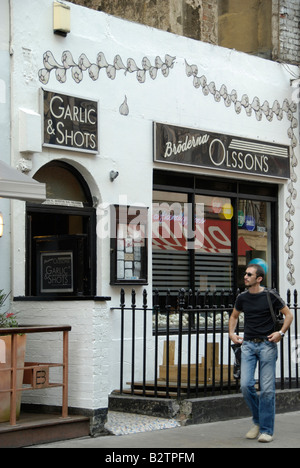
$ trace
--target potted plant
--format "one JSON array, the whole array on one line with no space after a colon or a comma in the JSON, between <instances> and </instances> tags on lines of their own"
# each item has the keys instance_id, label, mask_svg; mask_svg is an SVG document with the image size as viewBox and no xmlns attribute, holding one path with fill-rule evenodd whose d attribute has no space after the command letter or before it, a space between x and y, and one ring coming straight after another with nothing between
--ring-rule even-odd
<instances>
[{"instance_id":1,"label":"potted plant","mask_svg":"<svg viewBox=\"0 0 300 468\"><path fill-rule=\"evenodd\" d=\"M6 301L10 295L3 292L3 290L0 290L0 423L7 422L10 420L10 406L11 372L11 343L12 339L11 335L1 335L1 329L16 328L18 327L17 315L9 312L1 312L5 305ZM26 335L17 335L17 368L24 368L26 345ZM22 388L24 370L19 370L17 373L17 387L18 389ZM17 418L19 418L21 403L21 390L17 395Z\"/></svg>"}]
</instances>

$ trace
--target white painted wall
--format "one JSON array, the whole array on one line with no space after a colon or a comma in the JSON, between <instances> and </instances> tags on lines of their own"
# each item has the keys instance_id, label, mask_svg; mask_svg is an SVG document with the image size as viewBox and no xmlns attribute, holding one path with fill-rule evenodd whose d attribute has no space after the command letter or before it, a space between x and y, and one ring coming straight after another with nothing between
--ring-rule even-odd
<instances>
[{"instance_id":1,"label":"white painted wall","mask_svg":"<svg viewBox=\"0 0 300 468\"><path fill-rule=\"evenodd\" d=\"M0 27L0 160L10 164L10 67L9 44L9 15L8 0L3 0L1 4ZM10 248L10 203L8 200L0 199L0 211L3 215L5 224L4 229L4 234L0 241L0 290L2 289L7 293L11 290Z\"/></svg>"},{"instance_id":2,"label":"white painted wall","mask_svg":"<svg viewBox=\"0 0 300 468\"><path fill-rule=\"evenodd\" d=\"M13 44L12 91L13 95L12 124L13 165L17 164L21 156L19 152L19 107L40 113L39 93L40 87L71 95L82 96L99 101L100 154L95 156L61 150L44 149L41 153L27 154L33 165L31 176L50 160L61 159L81 170L94 195L102 202L110 204L119 203L125 195L129 203L143 204L150 207L152 202L153 144L152 126L154 121L290 145L293 134L299 140L299 128L290 129L292 119L298 119L298 110L295 105L291 108L293 90L290 85L291 70L295 73L297 69L167 33L112 17L105 14L71 4L71 33L65 38L54 36L52 28L52 0L12 0ZM14 305L27 323L69 323L74 328L71 334L70 405L85 408L107 407L107 395L115 388L118 381L117 369L118 312L110 310L110 306L119 306L119 288L110 286L109 240L98 239L98 264L97 295L112 296L112 304L78 303L18 303ZM284 110L281 121L274 114L271 123L263 114L261 120L257 120L254 109L251 116L247 115L244 107L231 101L230 107L225 106L223 97L209 91L207 95L193 85L193 76L187 76L187 64L192 65L196 78L206 77L208 85L214 82L217 92L225 85L230 96L235 89L238 103L248 97L250 106L255 107L255 97L259 98L261 108L266 100L271 109L276 100ZM13 202L13 288L15 296L23 296L25 291L25 203ZM287 241L285 215L287 211L288 184L284 183L280 191L279 223L280 227L280 286L283 291L291 286L286 277L295 268L292 276L298 285L300 278L300 258L294 256L290 270L286 267L287 255L285 248ZM99 52L103 53L100 64L104 65L104 56L110 68L102 68L96 80L91 79L88 71L94 72ZM292 217L295 225L292 235L295 240L299 231L299 199L292 201L296 211ZM55 404L56 396L41 393L40 403ZM202 174L214 172L174 166L173 170ZM128 70L111 68L117 55ZM126 97L130 115L121 115L120 108ZM143 60L146 56L144 64L158 68L156 77L155 69L146 69L146 82L140 83L144 76ZM121 174L114 183L110 183L109 174L111 170L116 170ZM78 70L79 58L83 53L86 57L86 69ZM149 266L149 291L151 291L151 260ZM43 55L48 51L48 63L43 65ZM36 342L38 356L44 344ZM56 342L52 342L51 349L55 355ZM44 86L38 77L49 80ZM299 159L299 146L294 155ZM165 65L161 70L159 57ZM298 187L296 180L290 190ZM75 82L72 74L81 78ZM299 176L299 167L293 169ZM62 84L57 77L64 78ZM135 288L141 294L142 288Z\"/></svg>"}]
</instances>

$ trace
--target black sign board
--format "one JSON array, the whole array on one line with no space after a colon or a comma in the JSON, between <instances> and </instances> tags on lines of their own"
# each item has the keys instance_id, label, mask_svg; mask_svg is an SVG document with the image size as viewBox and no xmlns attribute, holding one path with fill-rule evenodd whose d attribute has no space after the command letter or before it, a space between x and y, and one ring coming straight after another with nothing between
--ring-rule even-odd
<instances>
[{"instance_id":1,"label":"black sign board","mask_svg":"<svg viewBox=\"0 0 300 468\"><path fill-rule=\"evenodd\" d=\"M64 293L72 293L74 289L73 282L73 252L49 252L45 253L41 253L41 293L53 293L57 292Z\"/></svg>"},{"instance_id":2,"label":"black sign board","mask_svg":"<svg viewBox=\"0 0 300 468\"><path fill-rule=\"evenodd\" d=\"M55 147L91 153L98 153L98 102L82 98L65 95L54 92L43 90L44 128L44 146Z\"/></svg>"},{"instance_id":3,"label":"black sign board","mask_svg":"<svg viewBox=\"0 0 300 468\"><path fill-rule=\"evenodd\" d=\"M162 124L154 123L155 147L154 161L167 164L173 164L206 168L217 170L271 177L286 179L290 179L290 168L289 147L287 146L240 138L222 134L218 134L206 131L197 130Z\"/></svg>"}]
</instances>

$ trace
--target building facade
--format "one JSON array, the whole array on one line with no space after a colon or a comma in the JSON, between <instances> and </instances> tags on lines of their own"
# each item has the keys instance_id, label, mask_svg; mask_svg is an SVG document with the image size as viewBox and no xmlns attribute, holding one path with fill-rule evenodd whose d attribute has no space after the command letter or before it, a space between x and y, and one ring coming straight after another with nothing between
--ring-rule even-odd
<instances>
[{"instance_id":1,"label":"building facade","mask_svg":"<svg viewBox=\"0 0 300 468\"><path fill-rule=\"evenodd\" d=\"M53 21L56 4L51 0L12 0L6 3L6 20L10 27L3 54L11 90L11 164L47 186L47 201L42 204L13 201L11 205L11 287L14 300L12 306L24 324L68 324L72 326L70 337L70 378L69 403L72 408L101 417L107 409L109 395L118 385L120 327L118 306L121 287L128 293L134 287L140 298L145 287L150 297L154 288L176 292L180 287L204 290L237 289L247 261L259 257L268 263L268 285L285 291L299 283L299 260L294 252L299 228L298 176L299 142L297 90L290 84L298 75L298 67L285 65L123 20L79 5L58 2L72 22L58 25ZM59 360L59 347L56 342L30 338L28 361ZM24 402L52 406L58 405L55 389L24 395ZM1 264L1 278L7 277L8 264ZM8 129L1 126L1 134L6 141ZM152 326L149 322L147 332L152 339ZM38 9L40 21L33 21Z\"/></svg>"},{"instance_id":2,"label":"building facade","mask_svg":"<svg viewBox=\"0 0 300 468\"><path fill-rule=\"evenodd\" d=\"M0 80L0 106L1 110L0 117L0 134L2 150L0 159L6 163L10 164L10 65L9 42L9 15L8 4L5 4L4 9L4 13L1 19L0 50L1 70L2 70ZM10 204L8 200L0 199L0 212L2 213L5 226L1 240L3 248L3 261L4 271L9 272L9 274L3 275L3 281L0 289L7 291L9 291L11 286L10 281Z\"/></svg>"},{"instance_id":3,"label":"building facade","mask_svg":"<svg viewBox=\"0 0 300 468\"><path fill-rule=\"evenodd\" d=\"M161 0L144 0L140 1L134 0L127 1L119 0L112 2L108 0L73 0L71 2L145 25L212 44L233 49L250 54L260 56L271 60L299 64L300 56L300 35L299 30L300 8L298 0L250 0L244 3L237 0L172 0L168 2Z\"/></svg>"}]
</instances>

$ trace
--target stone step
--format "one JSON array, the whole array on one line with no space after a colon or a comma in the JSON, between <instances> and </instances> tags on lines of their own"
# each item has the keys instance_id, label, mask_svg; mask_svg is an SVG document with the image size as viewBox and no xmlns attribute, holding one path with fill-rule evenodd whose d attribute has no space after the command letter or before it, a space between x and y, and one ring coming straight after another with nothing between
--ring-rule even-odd
<instances>
[{"instance_id":1,"label":"stone step","mask_svg":"<svg viewBox=\"0 0 300 468\"><path fill-rule=\"evenodd\" d=\"M105 425L106 430L112 434L118 436L132 434L149 432L180 427L180 424L174 419L168 419L162 418L128 413L108 411L108 419Z\"/></svg>"},{"instance_id":2,"label":"stone step","mask_svg":"<svg viewBox=\"0 0 300 468\"><path fill-rule=\"evenodd\" d=\"M0 423L0 448L19 448L34 445L48 443L61 440L65 440L88 436L90 432L90 422L89 418L80 416L71 416L67 419L63 419L58 415L37 414L21 413L20 419L15 427L5 423Z\"/></svg>"}]
</instances>

